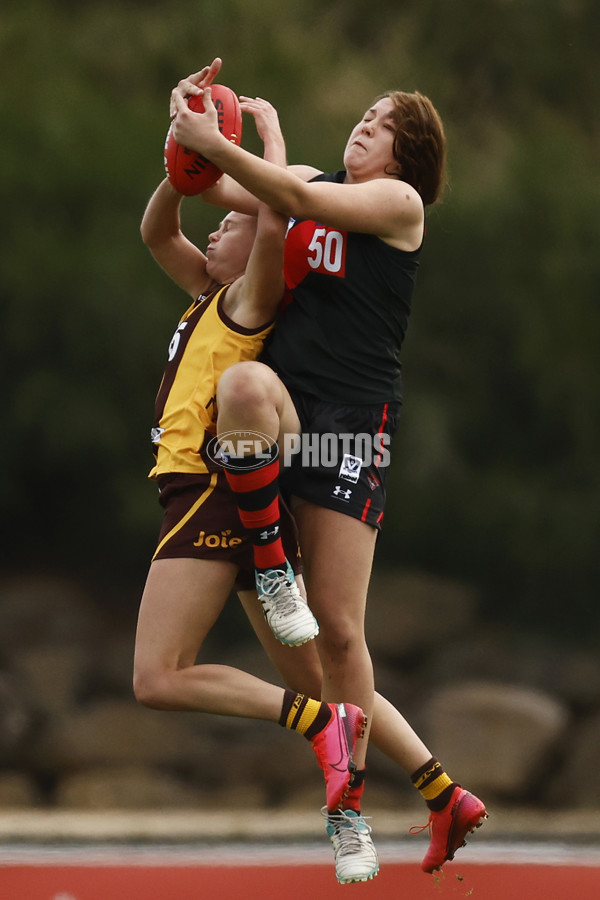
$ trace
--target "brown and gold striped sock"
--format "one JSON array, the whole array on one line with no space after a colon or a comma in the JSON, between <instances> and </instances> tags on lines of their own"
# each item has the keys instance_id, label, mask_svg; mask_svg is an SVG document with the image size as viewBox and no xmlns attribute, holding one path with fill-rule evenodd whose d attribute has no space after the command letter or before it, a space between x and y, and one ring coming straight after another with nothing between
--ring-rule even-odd
<instances>
[{"instance_id":1,"label":"brown and gold striped sock","mask_svg":"<svg viewBox=\"0 0 600 900\"><path fill-rule=\"evenodd\" d=\"M428 807L433 811L441 811L449 801L456 783L452 781L436 758L432 757L428 762L413 773L410 780L420 792Z\"/></svg>"},{"instance_id":2,"label":"brown and gold striped sock","mask_svg":"<svg viewBox=\"0 0 600 900\"><path fill-rule=\"evenodd\" d=\"M302 694L289 690L285 690L279 724L291 730L297 731L310 740L329 723L332 713L327 703L312 699Z\"/></svg>"}]
</instances>

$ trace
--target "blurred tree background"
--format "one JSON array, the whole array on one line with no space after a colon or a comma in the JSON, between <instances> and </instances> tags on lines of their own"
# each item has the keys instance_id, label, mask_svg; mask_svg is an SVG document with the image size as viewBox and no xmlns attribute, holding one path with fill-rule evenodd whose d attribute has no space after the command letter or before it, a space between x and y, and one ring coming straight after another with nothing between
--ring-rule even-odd
<instances>
[{"instance_id":1,"label":"blurred tree background","mask_svg":"<svg viewBox=\"0 0 600 900\"><path fill-rule=\"evenodd\" d=\"M0 576L24 571L70 573L88 583L106 603L136 607L161 518L153 486L144 479L151 463L149 428L168 343L186 299L155 266L139 237L139 224L147 199L161 178L170 89L182 77L220 55L225 60L221 80L239 93L266 97L278 107L291 161L337 169L348 132L374 96L389 88L417 89L431 97L444 118L449 140L449 188L441 205L430 212L427 240L404 357L406 413L395 446L387 520L378 548L378 564L417 568L479 585L488 618L586 641L600 635L598 538L600 534L600 367L600 254L598 245L600 198L600 5L588 0L312 0L179 0L175 2L92 0L5 0L0 15L1 114L0 183L5 219L1 246L1 328L3 380L3 549ZM185 204L185 230L202 246L220 213L192 199ZM246 122L244 146L260 152L251 122Z\"/></svg>"}]
</instances>

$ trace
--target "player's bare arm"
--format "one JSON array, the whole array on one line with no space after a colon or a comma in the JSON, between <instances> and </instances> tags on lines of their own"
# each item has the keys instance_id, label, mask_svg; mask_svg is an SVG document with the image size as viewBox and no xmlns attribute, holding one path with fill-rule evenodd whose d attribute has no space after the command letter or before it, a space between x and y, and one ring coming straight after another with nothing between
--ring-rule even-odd
<instances>
[{"instance_id":1,"label":"player's bare arm","mask_svg":"<svg viewBox=\"0 0 600 900\"><path fill-rule=\"evenodd\" d=\"M173 124L176 139L185 145L203 154L261 200L284 215L318 220L324 224L348 230L374 234L403 249L415 249L422 237L423 205L418 193L410 186L394 177L377 178L361 183L340 185L317 182L308 183L291 171L281 169L228 142L219 132L215 109L208 88L204 92L205 113L193 113L180 95L175 92L172 97L176 112Z\"/></svg>"},{"instance_id":2,"label":"player's bare arm","mask_svg":"<svg viewBox=\"0 0 600 900\"><path fill-rule=\"evenodd\" d=\"M272 210L263 203L259 203L256 236L244 277L231 286L225 301L230 305L229 313L238 323L248 327L258 327L272 320L284 291L283 266L283 248L288 220ZM259 98L240 97L241 110L253 116L258 133L264 144L264 157L274 165L284 167L286 163L286 149L276 110L269 102Z\"/></svg>"},{"instance_id":3,"label":"player's bare arm","mask_svg":"<svg viewBox=\"0 0 600 900\"><path fill-rule=\"evenodd\" d=\"M180 212L182 197L165 178L153 194L146 208L141 225L141 236L156 261L175 283L195 299L202 293L209 288L212 282L206 271L207 258L204 253L183 235L180 225Z\"/></svg>"}]
</instances>

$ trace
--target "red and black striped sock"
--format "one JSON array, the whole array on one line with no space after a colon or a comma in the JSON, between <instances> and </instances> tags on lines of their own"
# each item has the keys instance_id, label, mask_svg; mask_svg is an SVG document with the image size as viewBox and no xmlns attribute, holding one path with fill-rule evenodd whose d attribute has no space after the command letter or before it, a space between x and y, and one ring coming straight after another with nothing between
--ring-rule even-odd
<instances>
[{"instance_id":1,"label":"red and black striped sock","mask_svg":"<svg viewBox=\"0 0 600 900\"><path fill-rule=\"evenodd\" d=\"M285 568L286 559L281 538L278 477L280 468L277 445L275 444L259 455L250 455L242 457L230 457L225 468L226 478L235 495L241 521L244 526L251 534L256 569L263 571L273 568Z\"/></svg>"}]
</instances>

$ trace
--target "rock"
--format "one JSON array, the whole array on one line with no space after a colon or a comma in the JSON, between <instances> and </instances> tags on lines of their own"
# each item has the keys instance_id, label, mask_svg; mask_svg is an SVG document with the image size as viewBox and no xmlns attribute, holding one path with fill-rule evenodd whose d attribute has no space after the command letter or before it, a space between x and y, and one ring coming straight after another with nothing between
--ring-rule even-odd
<instances>
[{"instance_id":1,"label":"rock","mask_svg":"<svg viewBox=\"0 0 600 900\"><path fill-rule=\"evenodd\" d=\"M308 742L270 723L194 713L158 712L138 705L132 695L132 676L135 629L129 605L122 617L105 615L79 586L69 579L27 576L3 580L0 589L0 773L0 806L26 807L47 802L55 784L57 801L62 807L157 809L168 807L289 808L321 808L325 794L324 781ZM375 571L369 593L366 629L375 664L377 688L401 711L454 777L489 800L600 808L600 777L595 774L600 731L600 655L531 633L479 622L477 592L456 582L416 572ZM271 682L282 683L239 610L230 608L206 641L200 660L237 666ZM372 746L369 751L365 811L423 806L406 773Z\"/></svg>"},{"instance_id":2,"label":"rock","mask_svg":"<svg viewBox=\"0 0 600 900\"><path fill-rule=\"evenodd\" d=\"M133 700L106 700L93 703L64 715L53 718L31 752L30 763L44 771L53 770L59 773L72 769L80 769L86 766L109 766L133 764L148 764L170 766L201 765L209 760L216 746L207 738L200 738L196 720L199 714L156 711L139 706Z\"/></svg>"},{"instance_id":3,"label":"rock","mask_svg":"<svg viewBox=\"0 0 600 900\"><path fill-rule=\"evenodd\" d=\"M34 576L21 576L3 582L0 588L0 618L2 625L0 632L0 648L10 658L24 647L43 644L76 644L95 643L106 631L106 621L84 591L68 579Z\"/></svg>"},{"instance_id":4,"label":"rock","mask_svg":"<svg viewBox=\"0 0 600 900\"><path fill-rule=\"evenodd\" d=\"M89 656L83 648L70 644L62 645L46 644L23 649L13 661L13 669L27 686L28 693L35 698L36 706L48 715L53 716L69 712L75 707L88 677L89 665Z\"/></svg>"},{"instance_id":5,"label":"rock","mask_svg":"<svg viewBox=\"0 0 600 900\"><path fill-rule=\"evenodd\" d=\"M259 784L248 780L242 780L236 785L232 784L222 787L211 788L204 797L205 801L204 805L212 809L237 810L249 810L253 811L267 808L273 805L271 795L265 788L263 783Z\"/></svg>"},{"instance_id":6,"label":"rock","mask_svg":"<svg viewBox=\"0 0 600 900\"><path fill-rule=\"evenodd\" d=\"M109 696L132 697L134 647L135 649L135 633L129 629L115 629L102 641L97 643L89 654L90 662L86 685L89 696L98 698Z\"/></svg>"},{"instance_id":7,"label":"rock","mask_svg":"<svg viewBox=\"0 0 600 900\"><path fill-rule=\"evenodd\" d=\"M569 734L566 758L552 782L549 790L548 799L552 804L561 807L600 808L600 771L598 765L600 742L600 713L596 712L585 719L579 726L572 729Z\"/></svg>"},{"instance_id":8,"label":"rock","mask_svg":"<svg viewBox=\"0 0 600 900\"><path fill-rule=\"evenodd\" d=\"M58 808L81 809L133 809L178 808L184 809L200 807L202 800L202 792L174 776L149 767L132 766L116 767L93 767L64 777L58 784L55 795L55 801Z\"/></svg>"},{"instance_id":9,"label":"rock","mask_svg":"<svg viewBox=\"0 0 600 900\"><path fill-rule=\"evenodd\" d=\"M551 657L551 667L546 684L548 688L569 703L576 709L588 710L600 706L600 659L598 653L574 648L568 649L563 646L558 646L554 652L546 650L547 655ZM543 647L540 652L544 652Z\"/></svg>"},{"instance_id":10,"label":"rock","mask_svg":"<svg viewBox=\"0 0 600 900\"><path fill-rule=\"evenodd\" d=\"M18 679L9 673L0 672L0 764L14 762L18 759L20 752L33 733L37 720L37 710Z\"/></svg>"},{"instance_id":11,"label":"rock","mask_svg":"<svg viewBox=\"0 0 600 900\"><path fill-rule=\"evenodd\" d=\"M415 572L380 571L373 574L368 595L366 622L366 631L368 643L375 658L391 661L441 643L462 632L473 623L479 597L475 591L457 582Z\"/></svg>"},{"instance_id":12,"label":"rock","mask_svg":"<svg viewBox=\"0 0 600 900\"><path fill-rule=\"evenodd\" d=\"M516 633L504 627L475 625L460 637L437 648L423 669L421 682L428 685L473 679L527 685L554 695L577 708L588 709L600 703L600 658L596 654L526 633Z\"/></svg>"},{"instance_id":13,"label":"rock","mask_svg":"<svg viewBox=\"0 0 600 900\"><path fill-rule=\"evenodd\" d=\"M5 771L0 774L0 809L21 808L30 808L36 806L40 800L40 796L37 786L32 778L21 772L17 771Z\"/></svg>"},{"instance_id":14,"label":"rock","mask_svg":"<svg viewBox=\"0 0 600 900\"><path fill-rule=\"evenodd\" d=\"M214 730L212 734L216 749L209 769L211 781L220 788L244 789L251 786L258 786L269 805L279 805L300 784L305 785L313 783L320 785L324 780L309 742L299 734L295 734L275 724L258 721L245 721L241 719L220 719L218 735Z\"/></svg>"},{"instance_id":15,"label":"rock","mask_svg":"<svg viewBox=\"0 0 600 900\"><path fill-rule=\"evenodd\" d=\"M472 682L453 685L435 692L428 705L427 712L429 727L427 742L452 777L475 792L525 799L532 785L538 786L541 772L560 742L569 721L568 712L564 704L547 694L526 687L486 682Z\"/></svg>"}]
</instances>

